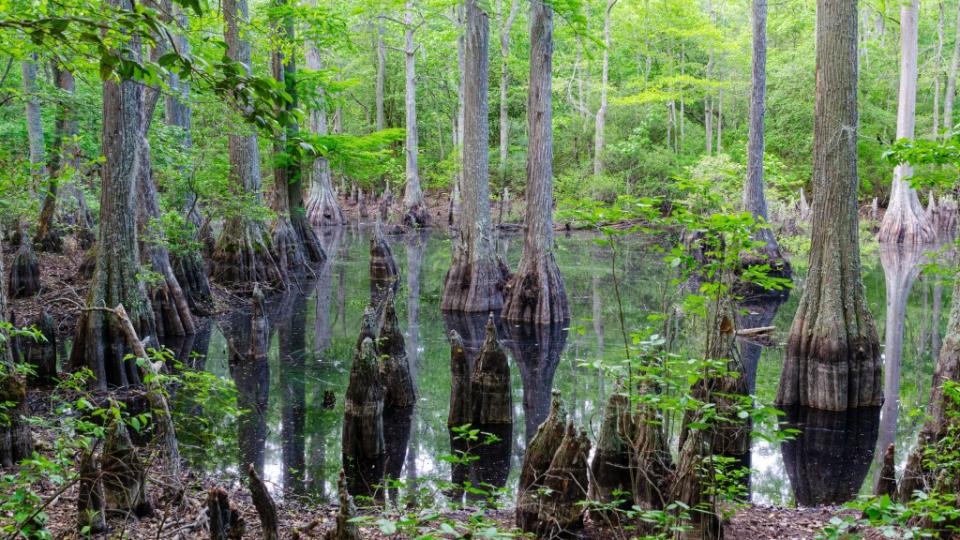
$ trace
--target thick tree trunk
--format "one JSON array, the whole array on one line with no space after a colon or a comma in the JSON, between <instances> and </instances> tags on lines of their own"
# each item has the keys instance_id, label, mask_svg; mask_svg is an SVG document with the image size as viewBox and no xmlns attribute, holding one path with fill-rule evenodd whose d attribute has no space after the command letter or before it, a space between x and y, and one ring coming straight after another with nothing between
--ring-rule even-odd
<instances>
[{"instance_id":1,"label":"thick tree trunk","mask_svg":"<svg viewBox=\"0 0 960 540\"><path fill-rule=\"evenodd\" d=\"M37 86L37 79L38 67L35 53L30 59L22 62L22 83L25 100L30 170L33 183L32 189L40 189L47 173L43 129L41 115L41 109Z\"/></svg>"},{"instance_id":2,"label":"thick tree trunk","mask_svg":"<svg viewBox=\"0 0 960 540\"><path fill-rule=\"evenodd\" d=\"M282 284L284 277L272 255L271 237L263 228L263 224L240 213L227 217L215 247L211 272L213 279L230 286L248 288L257 283ZM229 148L230 176L233 191L238 198L246 198L256 205L261 203L261 179L259 147L256 133L229 135ZM244 64L247 74L251 73L251 45L243 36L242 27L249 23L248 0L224 0L225 40L228 46L227 57L232 61Z\"/></svg>"},{"instance_id":3,"label":"thick tree trunk","mask_svg":"<svg viewBox=\"0 0 960 540\"><path fill-rule=\"evenodd\" d=\"M413 406L417 400L415 384L412 377L403 334L399 326L393 294L388 294L378 330L377 343L376 342L378 355L381 360L380 367L385 389L385 407L398 409Z\"/></svg>"},{"instance_id":4,"label":"thick tree trunk","mask_svg":"<svg viewBox=\"0 0 960 540\"><path fill-rule=\"evenodd\" d=\"M504 310L504 319L540 324L549 324L569 320L570 312L563 282L553 254L553 236L552 161L553 157L552 94L553 8L541 0L535 0L531 3L530 26L530 75L528 109L528 141L526 207L526 224L523 253L518 270L512 277L507 289Z\"/></svg>"},{"instance_id":5,"label":"thick tree trunk","mask_svg":"<svg viewBox=\"0 0 960 540\"><path fill-rule=\"evenodd\" d=\"M603 173L604 166L603 161L603 155L605 148L605 123L608 104L609 60L609 53L611 46L611 11L618 0L607 0L604 15L604 25L603 29L604 39L604 46L602 57L600 96L600 105L595 116L594 175L599 175Z\"/></svg>"},{"instance_id":6,"label":"thick tree trunk","mask_svg":"<svg viewBox=\"0 0 960 540\"><path fill-rule=\"evenodd\" d=\"M954 129L953 110L955 101L958 71L960 71L960 5L958 5L956 21L955 42L951 63L947 78L944 101L943 120L943 126L946 137Z\"/></svg>"},{"instance_id":7,"label":"thick tree trunk","mask_svg":"<svg viewBox=\"0 0 960 540\"><path fill-rule=\"evenodd\" d=\"M815 120L813 181L816 194L812 208L809 272L787 343L787 351L776 400L780 406L805 405L820 409L840 411L850 408L879 405L882 400L880 350L876 326L866 304L860 270L857 206L857 58L856 47L857 17L856 2L818 0L817 21L817 85L815 99Z\"/></svg>"},{"instance_id":8,"label":"thick tree trunk","mask_svg":"<svg viewBox=\"0 0 960 540\"><path fill-rule=\"evenodd\" d=\"M417 228L429 225L429 214L425 205L423 194L421 189L418 162L419 153L416 103L417 82L416 77L416 54L418 47L414 40L415 27L413 19L414 3L410 0L406 0L404 17L405 31L405 86L406 142L405 146L406 166L406 181L404 197L404 213L402 221L407 226Z\"/></svg>"},{"instance_id":9,"label":"thick tree trunk","mask_svg":"<svg viewBox=\"0 0 960 540\"><path fill-rule=\"evenodd\" d=\"M708 471L712 465L704 432L695 428L682 444L678 458L677 469L669 490L668 499L676 503L680 503L690 510L692 530L687 532L689 538L712 539L722 538L722 530L714 499L708 488L712 481L712 477Z\"/></svg>"},{"instance_id":10,"label":"thick tree trunk","mask_svg":"<svg viewBox=\"0 0 960 540\"><path fill-rule=\"evenodd\" d=\"M141 271L136 228L136 195L144 164L143 147L144 87L132 79L108 80L103 81L103 153L105 160L101 168L100 226L96 254L96 268L90 282L87 304L90 309L82 312L76 329L70 363L74 368L89 367L93 373L97 388L140 383L140 374L135 362L125 357L128 350L124 336L110 314L97 308L121 305L125 308L138 335L156 336L154 313L143 282L137 275ZM134 38L127 45L134 54L138 54L140 44ZM131 9L129 2L124 1L121 7Z\"/></svg>"},{"instance_id":11,"label":"thick tree trunk","mask_svg":"<svg viewBox=\"0 0 960 540\"><path fill-rule=\"evenodd\" d=\"M509 106L509 96L508 92L510 80L509 63L510 41L510 33L518 12L520 2L516 0L508 0L510 4L508 13L504 5L505 0L499 0L500 10L500 49L501 55L500 78L499 125L499 174L501 183L506 183L507 169L509 154L509 133L510 129Z\"/></svg>"},{"instance_id":12,"label":"thick tree trunk","mask_svg":"<svg viewBox=\"0 0 960 540\"><path fill-rule=\"evenodd\" d=\"M493 230L490 213L488 175L488 106L487 99L488 77L488 17L476 0L466 0L466 17L464 79L463 161L458 234L450 268L445 278L441 307L443 311L476 312L487 312L502 308L505 276L498 262L493 243Z\"/></svg>"},{"instance_id":13,"label":"thick tree trunk","mask_svg":"<svg viewBox=\"0 0 960 540\"><path fill-rule=\"evenodd\" d=\"M376 130L380 131L384 130L386 126L385 115L385 88L386 66L386 47L383 36L383 29L378 20L375 25L376 65L375 98Z\"/></svg>"},{"instance_id":14,"label":"thick tree trunk","mask_svg":"<svg viewBox=\"0 0 960 540\"><path fill-rule=\"evenodd\" d=\"M764 192L764 128L766 81L766 34L767 0L752 0L753 34L752 81L750 98L747 173L744 195L744 209L752 214L758 223L768 223L767 203ZM766 243L765 249L761 249L761 256L767 259L771 265L783 265L785 261L772 230L768 227L758 229L756 235L757 239Z\"/></svg>"},{"instance_id":15,"label":"thick tree trunk","mask_svg":"<svg viewBox=\"0 0 960 540\"><path fill-rule=\"evenodd\" d=\"M77 130L76 123L72 118L69 99L59 103L55 122L53 150L49 164L49 177L33 242L39 251L61 252L63 247L61 233L55 226L57 208L58 188L65 171L72 175L78 166L77 160L69 154L69 150L74 149L75 143L66 141L75 136ZM51 68L55 84L61 92L72 94L74 85L72 74L56 61L52 61ZM69 170L65 165L73 166L73 171Z\"/></svg>"},{"instance_id":16,"label":"thick tree trunk","mask_svg":"<svg viewBox=\"0 0 960 540\"><path fill-rule=\"evenodd\" d=\"M912 174L912 167L906 163L900 163L894 170L891 197L877 237L880 242L925 243L936 241L936 232L930 225L916 192L907 181ZM915 117L918 73L918 32L919 0L912 0L900 6L901 34L900 83L896 135L898 139L914 139L916 117Z\"/></svg>"},{"instance_id":17,"label":"thick tree trunk","mask_svg":"<svg viewBox=\"0 0 960 540\"><path fill-rule=\"evenodd\" d=\"M308 168L309 184L309 193L306 205L306 213L308 221L313 225L319 227L338 227L347 224L346 218L341 208L332 184L332 175L329 161L324 157L316 157ZM328 136L328 127L326 103L326 94L323 89L317 89L318 95L318 107L310 111L310 130L313 135L320 136ZM319 71L323 69L321 54L317 44L309 41L306 45L306 59L308 70Z\"/></svg>"}]
</instances>

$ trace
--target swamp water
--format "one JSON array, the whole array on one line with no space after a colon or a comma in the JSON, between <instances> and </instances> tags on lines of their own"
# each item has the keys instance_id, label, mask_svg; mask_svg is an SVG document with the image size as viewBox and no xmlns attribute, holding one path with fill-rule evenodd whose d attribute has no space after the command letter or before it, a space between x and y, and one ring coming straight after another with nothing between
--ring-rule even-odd
<instances>
[{"instance_id":1,"label":"swamp water","mask_svg":"<svg viewBox=\"0 0 960 540\"><path fill-rule=\"evenodd\" d=\"M332 500L341 463L343 400L363 310L370 298L368 229L352 227L325 233L323 239L329 259L314 279L268 301L269 347L267 357L235 367L229 364L230 347L245 351L250 339L250 314L238 313L205 324L200 334L180 345L181 357L192 351L191 364L236 383L236 409L224 397L176 395L182 453L196 469L219 476L236 476L240 462L257 464L277 494ZM863 242L863 274L868 300L887 350L902 349L902 354L885 354L885 403L881 411L870 409L847 414L794 411L785 419L804 433L795 440L781 443L755 439L751 450L751 499L757 503L814 505L843 502L873 489L883 448L896 441L899 467L919 428L949 310L951 287L942 278L920 273L925 262L944 259ZM551 389L561 390L572 420L586 427L595 441L604 403L614 387L613 377L596 367L597 363L620 361L623 345L609 248L596 245L594 234L580 233L557 237L557 260L564 278L572 314L570 324L525 332L501 321L500 339L510 356L514 411L513 430L503 433L504 442L480 452L480 476L491 484L506 486L510 506L525 445L549 410ZM396 305L419 398L414 409L384 419L388 470L412 485L423 479L450 480L451 437L446 426L451 384L448 330L458 329L468 351L480 349L486 316L445 318L439 310L443 279L450 261L450 241L440 232L387 237L401 272ZM622 305L628 332L648 313L658 311L684 295L672 281L676 274L662 262L662 255L639 240L621 240L616 258ZM783 357L783 345L800 295L806 263L805 254L793 258L795 289L784 303L743 305L740 327L776 326L771 347L741 341L739 350L760 403L770 403L775 396ZM665 336L672 352L689 357L702 357L702 332L677 318ZM500 237L499 248L514 269L522 248L521 236Z\"/></svg>"}]
</instances>

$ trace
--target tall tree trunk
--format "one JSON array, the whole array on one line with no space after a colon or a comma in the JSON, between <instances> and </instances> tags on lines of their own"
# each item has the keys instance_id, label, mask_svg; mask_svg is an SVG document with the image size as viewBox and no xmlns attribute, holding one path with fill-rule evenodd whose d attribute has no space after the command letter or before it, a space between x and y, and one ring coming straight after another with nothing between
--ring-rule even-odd
<instances>
[{"instance_id":1,"label":"tall tree trunk","mask_svg":"<svg viewBox=\"0 0 960 540\"><path fill-rule=\"evenodd\" d=\"M915 243L926 243L936 240L936 232L929 222L915 190L910 185L908 180L912 173L912 167L905 162L895 166L890 201L878 234L878 240L882 242ZM898 139L913 139L916 119L915 115L918 72L918 30L919 0L913 0L900 6L901 32L901 52L899 97L896 134Z\"/></svg>"},{"instance_id":2,"label":"tall tree trunk","mask_svg":"<svg viewBox=\"0 0 960 540\"><path fill-rule=\"evenodd\" d=\"M346 218L341 208L332 184L332 175L329 162L325 157L319 156L314 159L308 171L310 188L306 209L307 219L312 225L320 227L337 227L348 224ZM310 130L313 135L322 136L328 135L327 109L325 100L326 94L322 88L318 88L318 107L310 112ZM323 67L320 51L316 43L308 41L306 45L306 60L308 69L319 72Z\"/></svg>"},{"instance_id":3,"label":"tall tree trunk","mask_svg":"<svg viewBox=\"0 0 960 540\"><path fill-rule=\"evenodd\" d=\"M603 154L605 146L605 122L608 103L609 59L609 51L611 46L610 27L612 10L618 0L607 0L604 16L604 49L602 55L601 82L601 89L600 105L597 111L595 121L594 175L599 175L603 173Z\"/></svg>"},{"instance_id":4,"label":"tall tree trunk","mask_svg":"<svg viewBox=\"0 0 960 540\"><path fill-rule=\"evenodd\" d=\"M765 137L764 133L766 76L766 34L767 0L752 0L753 32L752 80L750 101L749 120L747 174L744 195L744 209L752 214L758 223L768 223L767 203L764 191L764 157ZM773 264L785 262L772 229L765 227L757 230L756 238L767 245L761 250L761 255Z\"/></svg>"},{"instance_id":5,"label":"tall tree trunk","mask_svg":"<svg viewBox=\"0 0 960 540\"><path fill-rule=\"evenodd\" d=\"M274 179L272 207L276 215L271 231L275 258L282 274L287 278L299 276L309 269L309 265L323 262L325 255L316 233L307 221L303 202L301 165L293 139L297 138L299 127L292 113L298 104L296 81L296 65L294 56L277 48L271 55L271 66L274 79L283 85L291 100L285 105L288 118L274 145L274 150L278 158L274 170ZM275 21L275 29L287 43L294 43L294 29L292 16L284 15ZM275 6L282 8L287 5L287 0L275 0Z\"/></svg>"},{"instance_id":6,"label":"tall tree trunk","mask_svg":"<svg viewBox=\"0 0 960 540\"><path fill-rule=\"evenodd\" d=\"M499 174L501 182L506 183L507 168L509 153L509 133L510 129L509 108L509 98L508 94L510 78L509 67L510 33L518 11L519 4L518 0L510 0L509 14L505 9L504 0L500 0L500 49L501 55L500 78L499 127Z\"/></svg>"},{"instance_id":7,"label":"tall tree trunk","mask_svg":"<svg viewBox=\"0 0 960 540\"><path fill-rule=\"evenodd\" d=\"M942 0L938 4L937 44L935 52L935 68L933 109L931 135L931 140L938 140L940 131L939 121L940 117L940 109L941 87L943 71L944 18L944 4Z\"/></svg>"},{"instance_id":8,"label":"tall tree trunk","mask_svg":"<svg viewBox=\"0 0 960 540\"><path fill-rule=\"evenodd\" d=\"M569 320L570 312L563 282L553 254L553 236L552 161L553 155L552 102L553 9L542 0L532 0L530 6L530 70L528 108L528 141L526 207L526 223L523 254L517 272L511 279L506 292L504 318L540 324L547 324Z\"/></svg>"},{"instance_id":9,"label":"tall tree trunk","mask_svg":"<svg viewBox=\"0 0 960 540\"><path fill-rule=\"evenodd\" d=\"M463 154L460 221L451 266L446 276L441 307L444 311L467 312L487 312L502 308L505 276L498 262L492 237L494 233L490 213L488 175L488 105L487 100L488 78L488 17L476 0L466 0L466 25L464 55L464 91Z\"/></svg>"},{"instance_id":10,"label":"tall tree trunk","mask_svg":"<svg viewBox=\"0 0 960 540\"><path fill-rule=\"evenodd\" d=\"M271 238L259 221L246 217L242 212L227 217L214 251L212 275L215 280L237 287L250 287L259 282L274 284L282 284L283 276L272 254ZM233 192L237 198L244 198L254 205L261 205L261 177L258 139L255 132L247 134L229 134L229 147L230 176ZM223 0L223 7L228 58L243 65L247 73L251 73L251 43L244 39L240 28L249 22L248 0Z\"/></svg>"},{"instance_id":11,"label":"tall tree trunk","mask_svg":"<svg viewBox=\"0 0 960 540\"><path fill-rule=\"evenodd\" d=\"M41 114L41 109L37 86L37 74L38 70L36 54L29 59L22 62L22 81L25 103L29 152L30 172L33 182L32 189L39 189L47 173L45 158L44 138Z\"/></svg>"},{"instance_id":12,"label":"tall tree trunk","mask_svg":"<svg viewBox=\"0 0 960 540\"><path fill-rule=\"evenodd\" d=\"M805 405L819 409L839 411L859 407L879 405L882 400L880 350L875 322L867 307L861 280L857 207L857 8L855 0L818 0L817 10L816 77L813 166L814 197L808 276L788 339L787 351L776 400L780 406Z\"/></svg>"},{"instance_id":13,"label":"tall tree trunk","mask_svg":"<svg viewBox=\"0 0 960 540\"><path fill-rule=\"evenodd\" d=\"M376 124L376 130L380 131L386 128L385 115L385 90L386 48L383 36L383 28L377 20L375 30L376 58L377 62L376 67L375 98Z\"/></svg>"},{"instance_id":14,"label":"tall tree trunk","mask_svg":"<svg viewBox=\"0 0 960 540\"><path fill-rule=\"evenodd\" d=\"M955 101L958 71L960 71L960 4L958 4L956 21L955 42L950 68L947 79L944 99L943 126L944 130L948 134L952 131L954 126L953 115L953 106Z\"/></svg>"},{"instance_id":15,"label":"tall tree trunk","mask_svg":"<svg viewBox=\"0 0 960 540\"><path fill-rule=\"evenodd\" d=\"M96 266L90 283L87 301L88 310L82 313L77 325L70 361L73 368L88 367L93 372L96 386L102 388L139 383L141 379L135 361L125 358L128 351L123 333L114 316L96 308L123 305L138 335L155 336L156 330L153 310L142 280L138 278L140 259L137 242L136 205L137 184L143 165L143 138L144 86L130 78L108 79L103 82L103 154L105 158L101 171L100 225L96 253ZM140 49L139 38L133 37L124 45L136 61ZM115 4L125 10L133 9L128 0L121 0Z\"/></svg>"},{"instance_id":16,"label":"tall tree trunk","mask_svg":"<svg viewBox=\"0 0 960 540\"><path fill-rule=\"evenodd\" d=\"M406 160L406 183L404 197L404 209L403 224L415 228L429 226L429 216L421 189L418 165L418 138L416 100L417 85L416 76L416 53L418 48L414 39L415 28L413 23L414 11L414 4L413 0L407 0L405 7L404 21L405 27L405 92L406 138L405 152Z\"/></svg>"},{"instance_id":17,"label":"tall tree trunk","mask_svg":"<svg viewBox=\"0 0 960 540\"><path fill-rule=\"evenodd\" d=\"M54 129L54 141L53 150L49 164L49 179L33 241L39 251L61 252L62 248L62 240L54 225L58 193L58 185L66 164L71 163L67 148L72 148L73 144L66 141L76 133L76 123L71 119L70 102L65 99L59 102ZM61 66L58 61L51 61L51 68L55 84L60 91L72 94L74 85L72 74Z\"/></svg>"}]
</instances>

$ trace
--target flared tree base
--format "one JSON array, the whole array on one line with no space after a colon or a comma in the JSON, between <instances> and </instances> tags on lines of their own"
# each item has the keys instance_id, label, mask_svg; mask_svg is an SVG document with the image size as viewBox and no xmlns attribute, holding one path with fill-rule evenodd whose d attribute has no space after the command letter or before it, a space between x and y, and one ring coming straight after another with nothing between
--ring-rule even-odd
<instances>
[{"instance_id":1,"label":"flared tree base","mask_svg":"<svg viewBox=\"0 0 960 540\"><path fill-rule=\"evenodd\" d=\"M11 298L22 298L32 296L40 292L41 287L39 259L34 252L29 240L24 236L11 264L8 286L8 293Z\"/></svg>"},{"instance_id":2,"label":"flared tree base","mask_svg":"<svg viewBox=\"0 0 960 540\"><path fill-rule=\"evenodd\" d=\"M306 204L306 217L309 223L316 227L338 227L346 225L347 221L342 209L332 191L323 191L325 192L312 193Z\"/></svg>"},{"instance_id":3,"label":"flared tree base","mask_svg":"<svg viewBox=\"0 0 960 540\"><path fill-rule=\"evenodd\" d=\"M548 324L566 321L570 319L570 311L563 281L553 255L548 254L530 263L522 262L518 271L508 283L502 318L513 321L519 321L537 324Z\"/></svg>"},{"instance_id":4,"label":"flared tree base","mask_svg":"<svg viewBox=\"0 0 960 540\"><path fill-rule=\"evenodd\" d=\"M4 412L5 416L4 422L0 424L0 467L8 468L31 456L33 449L32 437L27 419L30 415L26 382L23 377L12 373L0 374L0 403L9 404Z\"/></svg>"},{"instance_id":5,"label":"flared tree base","mask_svg":"<svg viewBox=\"0 0 960 540\"><path fill-rule=\"evenodd\" d=\"M270 237L256 223L237 218L228 221L215 247L212 259L211 277L215 281L224 285L240 289L252 289L257 283L272 286L280 286L283 282L283 276L272 254Z\"/></svg>"},{"instance_id":6,"label":"flared tree base","mask_svg":"<svg viewBox=\"0 0 960 540\"><path fill-rule=\"evenodd\" d=\"M931 224L922 208L903 203L891 205L884 217L877 235L878 242L917 244L934 243L937 239L937 231Z\"/></svg>"},{"instance_id":7,"label":"flared tree base","mask_svg":"<svg viewBox=\"0 0 960 540\"><path fill-rule=\"evenodd\" d=\"M453 262L445 277L441 309L448 312L487 312L500 310L503 306L503 296L507 281L507 277L502 266L492 257L471 262L464 256L458 256Z\"/></svg>"},{"instance_id":8,"label":"flared tree base","mask_svg":"<svg viewBox=\"0 0 960 540\"><path fill-rule=\"evenodd\" d=\"M402 218L402 222L404 226L416 229L417 228L425 228L430 226L430 215L423 201L421 201L416 204L407 207Z\"/></svg>"},{"instance_id":9,"label":"flared tree base","mask_svg":"<svg viewBox=\"0 0 960 540\"><path fill-rule=\"evenodd\" d=\"M191 311L195 316L210 316L214 311L213 299L207 274L206 265L198 252L191 252L172 257L171 264L177 280L183 290Z\"/></svg>"}]
</instances>

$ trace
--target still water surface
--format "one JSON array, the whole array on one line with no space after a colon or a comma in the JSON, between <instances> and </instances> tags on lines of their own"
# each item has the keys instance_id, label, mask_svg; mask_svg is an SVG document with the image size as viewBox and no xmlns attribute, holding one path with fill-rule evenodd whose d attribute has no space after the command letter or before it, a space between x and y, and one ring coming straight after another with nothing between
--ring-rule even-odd
<instances>
[{"instance_id":1,"label":"still water surface","mask_svg":"<svg viewBox=\"0 0 960 540\"><path fill-rule=\"evenodd\" d=\"M250 339L249 314L237 313L211 323L181 349L195 351L193 364L236 383L240 415L226 413L214 398L195 399L178 395L178 406L186 416L204 420L181 426L182 452L195 466L213 474L235 474L241 461L258 463L277 493L321 499L333 497L339 468L343 399L362 312L369 299L367 229L354 227L325 233L323 238L329 259L314 279L268 302L270 347L267 358L241 366L229 365L230 347L245 351ZM885 349L885 403L882 409L846 414L793 413L786 419L804 432L797 440L783 443L754 442L751 458L751 498L759 503L811 505L842 502L873 488L881 449L896 440L900 464L918 429L950 303L950 287L933 274L920 272L926 262L944 259L865 243L863 247L864 283ZM551 389L561 389L573 419L596 435L601 411L614 382L593 364L619 361L623 347L608 248L597 245L589 233L557 237L557 257L566 285L572 313L570 324L528 332L501 323L501 339L510 355L514 405L514 426L498 456L489 456L488 466L509 487L516 482L525 443L548 412ZM405 479L450 478L450 464L441 458L451 452L446 423L450 393L448 329L457 328L469 349L482 341L484 318L444 318L439 309L443 278L450 260L450 241L437 232L387 237L401 273L397 307L420 400L410 413L386 421L387 465ZM618 250L617 269L627 326L683 296L657 249L638 240L623 241ZM769 403L774 398L783 358L783 348L805 275L806 255L794 257L796 288L784 303L743 305L742 327L777 326L773 346L740 343L740 350L759 401ZM678 317L667 333L671 349L679 354L702 356L701 335ZM523 238L504 236L497 246L515 269Z\"/></svg>"}]
</instances>

